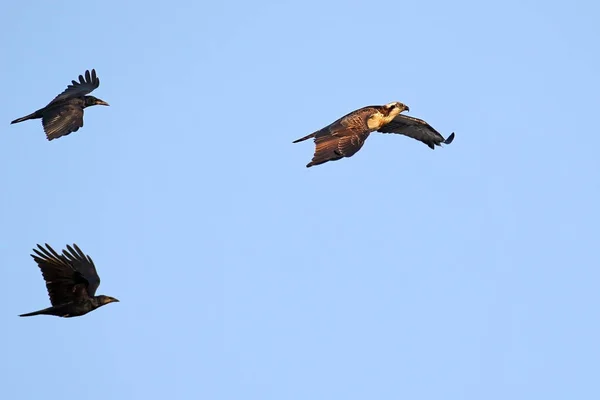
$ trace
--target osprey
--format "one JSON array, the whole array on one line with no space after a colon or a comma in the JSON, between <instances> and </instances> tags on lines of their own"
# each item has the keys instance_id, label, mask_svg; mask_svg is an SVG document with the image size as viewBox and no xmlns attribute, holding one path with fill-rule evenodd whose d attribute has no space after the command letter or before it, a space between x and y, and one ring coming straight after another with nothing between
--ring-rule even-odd
<instances>
[{"instance_id":1,"label":"osprey","mask_svg":"<svg viewBox=\"0 0 600 400\"><path fill-rule=\"evenodd\" d=\"M100 82L93 68L90 75L90 70L85 70L85 78L79 74L79 82L73 80L71 84L60 94L56 97L46 106L26 116L16 119L10 123L13 124L32 119L42 118L42 124L48 140L52 140L69 134L76 131L83 126L83 122L84 108L96 105L110 106L106 102L93 96L86 96L99 86Z\"/></svg>"},{"instance_id":2,"label":"osprey","mask_svg":"<svg viewBox=\"0 0 600 400\"><path fill-rule=\"evenodd\" d=\"M409 111L409 106L399 102L394 102L381 106L367 106L354 111L344 116L327 126L311 134L296 140L292 143L297 143L313 137L316 148L312 161L306 165L307 168L316 165L341 159L345 157L350 157L360 150L371 132L377 131L383 133L395 133L402 134L420 141L426 144L432 149L443 144L450 144L454 138L454 132L446 139L426 122L420 119L400 114L404 111Z\"/></svg>"},{"instance_id":3,"label":"osprey","mask_svg":"<svg viewBox=\"0 0 600 400\"><path fill-rule=\"evenodd\" d=\"M100 307L113 302L120 302L115 298L103 295L96 296L95 293L101 282L92 259L84 254L75 243L72 247L67 244L67 250L63 250L63 254L58 254L52 247L46 244L46 249L38 244L38 249L32 249L36 253L31 255L41 270L52 306L41 310L20 315L22 317L38 315L51 315L61 317L75 317L84 315Z\"/></svg>"}]
</instances>

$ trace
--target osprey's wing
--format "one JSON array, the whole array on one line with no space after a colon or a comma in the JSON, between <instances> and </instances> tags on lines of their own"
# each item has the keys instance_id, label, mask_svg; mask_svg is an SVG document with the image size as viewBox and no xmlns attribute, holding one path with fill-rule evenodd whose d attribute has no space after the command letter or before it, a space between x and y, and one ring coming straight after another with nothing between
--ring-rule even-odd
<instances>
[{"instance_id":1,"label":"osprey's wing","mask_svg":"<svg viewBox=\"0 0 600 400\"><path fill-rule=\"evenodd\" d=\"M42 124L48 140L52 140L69 134L76 131L84 125L83 118L84 113L83 109L80 105L67 103L59 107L51 109L45 112L42 118Z\"/></svg>"},{"instance_id":2,"label":"osprey's wing","mask_svg":"<svg viewBox=\"0 0 600 400\"><path fill-rule=\"evenodd\" d=\"M367 123L368 118L379 110L371 105L354 111L342 117L320 131L316 134L316 138L328 134L338 136L359 135L369 131Z\"/></svg>"},{"instance_id":3,"label":"osprey's wing","mask_svg":"<svg viewBox=\"0 0 600 400\"><path fill-rule=\"evenodd\" d=\"M377 132L386 133L393 133L402 134L420 141L426 144L433 150L437 144L439 147L442 143L449 144L454 140L454 132L446 139L425 121L420 119L400 114L387 124L381 127Z\"/></svg>"},{"instance_id":4,"label":"osprey's wing","mask_svg":"<svg viewBox=\"0 0 600 400\"><path fill-rule=\"evenodd\" d=\"M317 137L315 140L315 152L311 162L306 166L309 167L325 163L325 162L338 160L345 157L350 157L361 149L365 141L369 135L369 131L361 134L355 134L343 136L328 135Z\"/></svg>"},{"instance_id":5,"label":"osprey's wing","mask_svg":"<svg viewBox=\"0 0 600 400\"><path fill-rule=\"evenodd\" d=\"M73 246L67 245L67 250L63 250L63 255L68 261L75 271L76 270L88 282L87 291L90 296L94 296L96 291L100 284L100 279L98 275L94 264L91 258L85 255L75 243Z\"/></svg>"},{"instance_id":6,"label":"osprey's wing","mask_svg":"<svg viewBox=\"0 0 600 400\"><path fill-rule=\"evenodd\" d=\"M354 111L346 115L319 131L315 135L315 152L312 161L306 166L309 167L331 161L338 160L345 157L350 157L360 150L370 133L367 123L367 119L374 113L378 111L376 108L369 106Z\"/></svg>"},{"instance_id":7,"label":"osprey's wing","mask_svg":"<svg viewBox=\"0 0 600 400\"><path fill-rule=\"evenodd\" d=\"M53 306L57 306L81 299L79 297L87 294L84 289L88 284L87 280L79 273L63 255L59 255L53 248L46 243L46 249L38 244L38 249L33 249L35 254L31 254L41 271L46 284L47 289L50 300Z\"/></svg>"},{"instance_id":8,"label":"osprey's wing","mask_svg":"<svg viewBox=\"0 0 600 400\"><path fill-rule=\"evenodd\" d=\"M85 70L85 77L79 74L79 82L73 80L71 85L70 85L60 94L51 101L48 105L73 98L81 97L90 93L94 90L99 87L100 82L96 75L95 69L92 69L91 74L89 70Z\"/></svg>"}]
</instances>

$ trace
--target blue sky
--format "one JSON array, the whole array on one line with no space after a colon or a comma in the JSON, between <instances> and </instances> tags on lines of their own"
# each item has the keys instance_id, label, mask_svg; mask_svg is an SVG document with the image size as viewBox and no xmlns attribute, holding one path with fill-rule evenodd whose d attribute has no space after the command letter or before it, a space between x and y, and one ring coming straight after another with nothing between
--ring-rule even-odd
<instances>
[{"instance_id":1,"label":"blue sky","mask_svg":"<svg viewBox=\"0 0 600 400\"><path fill-rule=\"evenodd\" d=\"M227 2L9 2L0 17L0 43L3 49L0 120L5 122L0 149L1 208L0 261L5 282L1 291L2 342L0 398L61 400L67 392L88 399L532 399L598 399L597 371L600 366L598 207L600 201L597 116L599 103L598 3L590 2L508 2ZM456 132L453 144L432 151L419 142L397 135L373 134L355 157L306 169L314 150L312 142L290 143L356 108L398 100L410 105L411 115L423 118L445 135ZM50 305L41 275L29 254L37 242L61 248L74 241L95 260L102 282L98 292L122 300L80 318L16 317ZM10 121L44 106L77 76L94 67L102 83L94 94L112 105L85 110L85 126L76 133L48 143L38 120L9 126Z\"/></svg>"}]
</instances>

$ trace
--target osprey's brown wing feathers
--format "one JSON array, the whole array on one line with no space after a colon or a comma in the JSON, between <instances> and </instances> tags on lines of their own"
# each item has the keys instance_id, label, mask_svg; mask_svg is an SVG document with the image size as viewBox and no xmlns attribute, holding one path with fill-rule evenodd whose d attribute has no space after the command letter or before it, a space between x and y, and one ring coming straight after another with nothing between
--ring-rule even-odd
<instances>
[{"instance_id":1,"label":"osprey's brown wing feathers","mask_svg":"<svg viewBox=\"0 0 600 400\"><path fill-rule=\"evenodd\" d=\"M306 166L309 167L330 161L334 161L346 157L350 157L360 150L369 134L368 132L361 134L354 134L350 136L346 136L330 135L317 137L315 140L315 152L312 161Z\"/></svg>"},{"instance_id":2,"label":"osprey's brown wing feathers","mask_svg":"<svg viewBox=\"0 0 600 400\"><path fill-rule=\"evenodd\" d=\"M338 160L344 157L337 152L339 138L329 135L327 136L322 136L315 139L315 152L311 162L306 165L306 167L309 167L325 163L325 162Z\"/></svg>"},{"instance_id":3,"label":"osprey's brown wing feathers","mask_svg":"<svg viewBox=\"0 0 600 400\"><path fill-rule=\"evenodd\" d=\"M397 116L390 122L379 129L378 132L385 133L393 133L402 134L422 142L429 146L433 150L437 144L439 147L442 143L449 144L454 140L454 132L446 139L438 132L426 122L424 120L401 114Z\"/></svg>"},{"instance_id":4,"label":"osprey's brown wing feathers","mask_svg":"<svg viewBox=\"0 0 600 400\"><path fill-rule=\"evenodd\" d=\"M379 110L372 106L364 107L348 114L342 117L320 131L317 135L318 138L321 132L339 136L343 136L360 134L369 130L367 123L368 118Z\"/></svg>"},{"instance_id":5,"label":"osprey's brown wing feathers","mask_svg":"<svg viewBox=\"0 0 600 400\"><path fill-rule=\"evenodd\" d=\"M378 110L372 107L365 107L349 114L341 118L319 131L315 135L315 151L313 159L307 166L308 167L321 164L330 161L334 161L346 157L350 157L360 150L370 133L367 123L367 118Z\"/></svg>"},{"instance_id":6,"label":"osprey's brown wing feathers","mask_svg":"<svg viewBox=\"0 0 600 400\"><path fill-rule=\"evenodd\" d=\"M350 157L360 150L368 137L370 133L363 133L350 136L345 136L340 138L338 142L338 151L345 157Z\"/></svg>"}]
</instances>

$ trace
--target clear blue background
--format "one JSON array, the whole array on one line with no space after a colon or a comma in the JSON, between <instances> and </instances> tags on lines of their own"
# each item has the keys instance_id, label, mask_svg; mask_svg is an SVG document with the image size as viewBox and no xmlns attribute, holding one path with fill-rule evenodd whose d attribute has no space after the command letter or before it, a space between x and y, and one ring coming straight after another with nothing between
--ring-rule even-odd
<instances>
[{"instance_id":1,"label":"clear blue background","mask_svg":"<svg viewBox=\"0 0 600 400\"><path fill-rule=\"evenodd\" d=\"M265 399L600 399L598 208L599 204L599 6L593 2L359 1L245 2L42 1L5 3L0 20L1 74L0 217L1 314L0 399ZM452 145L432 151L419 142L397 135L373 134L355 157L307 169L314 150L312 142L290 143L354 109L398 100L410 105L411 115L423 118L445 135L457 132ZM102 280L99 292L122 300L78 319L20 318L16 315L49 306L41 274L29 255L34 244L46 242L59 249L74 241L95 260ZM85 126L75 134L48 143L39 120L9 126L9 122L43 106L88 68L96 68L102 84L94 94L112 105L86 109Z\"/></svg>"}]
</instances>

